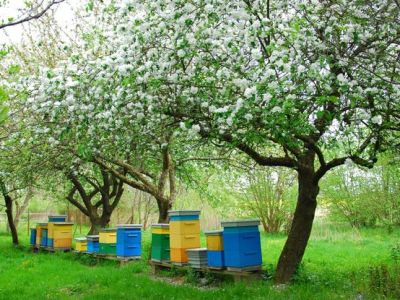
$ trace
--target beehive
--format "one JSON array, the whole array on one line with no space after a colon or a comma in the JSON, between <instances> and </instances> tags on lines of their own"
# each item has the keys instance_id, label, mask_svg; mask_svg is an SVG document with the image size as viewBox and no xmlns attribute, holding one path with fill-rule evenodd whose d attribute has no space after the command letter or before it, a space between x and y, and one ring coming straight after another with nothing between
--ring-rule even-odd
<instances>
[{"instance_id":1,"label":"beehive","mask_svg":"<svg viewBox=\"0 0 400 300\"><path fill-rule=\"evenodd\" d=\"M170 258L171 262L178 264L186 264L188 261L188 257L186 251L187 249L196 248L200 248L200 223L199 219L200 211L186 210L188 211L169 211L170 223Z\"/></svg>"},{"instance_id":2,"label":"beehive","mask_svg":"<svg viewBox=\"0 0 400 300\"><path fill-rule=\"evenodd\" d=\"M43 228L41 232L41 242L40 246L46 248L47 246L47 239L48 229Z\"/></svg>"},{"instance_id":3,"label":"beehive","mask_svg":"<svg viewBox=\"0 0 400 300\"><path fill-rule=\"evenodd\" d=\"M66 222L67 220L67 215L49 215L48 218L48 237L47 246L50 248L54 247L53 246L53 224L55 223L62 222Z\"/></svg>"},{"instance_id":4,"label":"beehive","mask_svg":"<svg viewBox=\"0 0 400 300\"><path fill-rule=\"evenodd\" d=\"M191 267L194 268L200 269L201 268L207 267L207 249L205 248L197 248L193 249L188 249L186 250L188 257L188 262Z\"/></svg>"},{"instance_id":5,"label":"beehive","mask_svg":"<svg viewBox=\"0 0 400 300\"><path fill-rule=\"evenodd\" d=\"M35 245L36 241L36 228L31 228L30 231L30 245L33 246Z\"/></svg>"},{"instance_id":6,"label":"beehive","mask_svg":"<svg viewBox=\"0 0 400 300\"><path fill-rule=\"evenodd\" d=\"M87 252L90 253L99 253L99 235L88 235L87 238Z\"/></svg>"},{"instance_id":7,"label":"beehive","mask_svg":"<svg viewBox=\"0 0 400 300\"><path fill-rule=\"evenodd\" d=\"M223 268L225 264L224 263L224 254L223 235L223 231L221 230L217 230L215 231L211 231L205 232L207 244L207 254L208 266L214 268Z\"/></svg>"},{"instance_id":8,"label":"beehive","mask_svg":"<svg viewBox=\"0 0 400 300\"><path fill-rule=\"evenodd\" d=\"M117 236L116 255L119 257L141 257L141 234L142 224L121 224L117 226Z\"/></svg>"},{"instance_id":9,"label":"beehive","mask_svg":"<svg viewBox=\"0 0 400 300\"><path fill-rule=\"evenodd\" d=\"M258 227L260 223L259 220L245 220L241 221L236 221L222 222L221 224L224 229L223 232L224 256L225 265L229 268L241 268L256 267L262 264L261 246L260 239L260 235Z\"/></svg>"},{"instance_id":10,"label":"beehive","mask_svg":"<svg viewBox=\"0 0 400 300\"><path fill-rule=\"evenodd\" d=\"M152 230L152 243L151 256L151 260L159 262L166 261L170 261L170 237L169 224L154 224L151 226Z\"/></svg>"},{"instance_id":11,"label":"beehive","mask_svg":"<svg viewBox=\"0 0 400 300\"><path fill-rule=\"evenodd\" d=\"M43 229L47 229L47 223L38 223L36 226L36 236L35 245L38 247L40 247L42 240L41 242L42 236L42 231Z\"/></svg>"},{"instance_id":12,"label":"beehive","mask_svg":"<svg viewBox=\"0 0 400 300\"><path fill-rule=\"evenodd\" d=\"M75 238L75 250L79 252L87 252L87 238L85 237L81 237L79 238Z\"/></svg>"},{"instance_id":13,"label":"beehive","mask_svg":"<svg viewBox=\"0 0 400 300\"><path fill-rule=\"evenodd\" d=\"M58 222L52 224L53 244L53 248L56 249L71 249L72 247L72 233L73 223L65 222Z\"/></svg>"},{"instance_id":14,"label":"beehive","mask_svg":"<svg viewBox=\"0 0 400 300\"><path fill-rule=\"evenodd\" d=\"M117 237L116 228L105 228L99 231L99 252L100 254L111 255L116 255L116 249Z\"/></svg>"}]
</instances>

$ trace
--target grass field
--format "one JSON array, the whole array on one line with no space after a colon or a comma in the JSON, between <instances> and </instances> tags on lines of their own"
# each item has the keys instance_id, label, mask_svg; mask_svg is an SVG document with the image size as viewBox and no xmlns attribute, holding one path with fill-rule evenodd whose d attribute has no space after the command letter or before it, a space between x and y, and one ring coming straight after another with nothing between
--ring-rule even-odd
<instances>
[{"instance_id":1,"label":"grass field","mask_svg":"<svg viewBox=\"0 0 400 300\"><path fill-rule=\"evenodd\" d=\"M11 246L10 238L4 233L0 233L0 299L7 299L172 299L339 299L400 299L400 229L388 230L380 228L357 230L344 226L334 226L321 222L316 224L305 257L293 284L285 287L274 287L266 275L265 281L248 284L214 281L206 285L204 280L200 281L190 272L186 274L168 272L157 278L153 277L146 262L150 246L150 236L147 231L144 235L144 259L121 267L115 263L108 261L99 263L87 257L79 257L73 253L39 254L32 253L27 246L29 237L22 235L22 245L19 249ZM264 266L268 275L272 274L285 239L283 235L263 235L262 240Z\"/></svg>"}]
</instances>

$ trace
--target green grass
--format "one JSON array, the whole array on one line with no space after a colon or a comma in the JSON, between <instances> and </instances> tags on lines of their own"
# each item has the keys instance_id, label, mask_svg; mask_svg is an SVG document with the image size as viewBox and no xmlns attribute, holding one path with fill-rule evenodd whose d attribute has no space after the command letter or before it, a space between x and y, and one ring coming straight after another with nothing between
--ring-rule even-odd
<instances>
[{"instance_id":1,"label":"green grass","mask_svg":"<svg viewBox=\"0 0 400 300\"><path fill-rule=\"evenodd\" d=\"M144 259L121 267L115 263L109 261L98 263L92 259L71 253L31 253L27 246L29 238L25 235L21 236L23 246L15 249L11 244L9 236L4 233L0 233L0 299L158 299L325 299L354 299L360 294L366 299L395 299L399 297L400 276L393 254L393 248L400 243L400 228L390 233L382 228L355 230L345 226L316 223L314 230L301 267L293 284L284 288L274 288L270 280L248 284L239 284L231 282L221 282L203 287L196 283L196 279L191 272L183 277L181 273L165 272L161 278L153 277L146 262L150 246L150 236L148 232L144 234ZM269 274L273 272L286 236L262 234L262 241L264 266Z\"/></svg>"}]
</instances>

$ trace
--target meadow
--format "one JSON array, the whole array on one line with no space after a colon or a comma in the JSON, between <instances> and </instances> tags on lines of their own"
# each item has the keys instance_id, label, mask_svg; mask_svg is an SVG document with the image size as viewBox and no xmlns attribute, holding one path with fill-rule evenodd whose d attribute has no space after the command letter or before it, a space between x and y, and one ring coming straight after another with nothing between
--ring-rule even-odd
<instances>
[{"instance_id":1,"label":"meadow","mask_svg":"<svg viewBox=\"0 0 400 300\"><path fill-rule=\"evenodd\" d=\"M323 220L317 220L303 262L291 285L274 287L271 278L285 239L284 235L262 234L263 266L265 273L264 280L250 283L235 283L228 280L223 281L209 276L200 280L194 272L164 272L158 277L153 276L147 263L151 240L149 231L144 232L143 243L143 259L123 266L111 261L98 261L86 256L79 256L73 253L32 253L28 246L28 236L21 231L22 246L15 248L11 245L10 237L4 231L0 235L0 299L165 299L322 299L400 299L400 229L375 228L358 230L345 225L328 223Z\"/></svg>"}]
</instances>

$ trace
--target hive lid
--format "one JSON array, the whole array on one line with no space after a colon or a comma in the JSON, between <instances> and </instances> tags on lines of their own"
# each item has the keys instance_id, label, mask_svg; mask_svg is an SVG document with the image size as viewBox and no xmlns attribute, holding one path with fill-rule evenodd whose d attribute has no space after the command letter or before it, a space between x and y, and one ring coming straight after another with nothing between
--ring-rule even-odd
<instances>
[{"instance_id":1,"label":"hive lid","mask_svg":"<svg viewBox=\"0 0 400 300\"><path fill-rule=\"evenodd\" d=\"M164 223L160 223L158 224L151 224L151 227L154 228L169 228L170 224Z\"/></svg>"},{"instance_id":2,"label":"hive lid","mask_svg":"<svg viewBox=\"0 0 400 300\"><path fill-rule=\"evenodd\" d=\"M63 217L64 218L65 217L66 219L67 215L48 215L49 219L51 217L55 218L53 217Z\"/></svg>"},{"instance_id":3,"label":"hive lid","mask_svg":"<svg viewBox=\"0 0 400 300\"><path fill-rule=\"evenodd\" d=\"M186 249L186 252L201 252L205 251L206 253L207 249L208 248L194 248L190 249Z\"/></svg>"},{"instance_id":4,"label":"hive lid","mask_svg":"<svg viewBox=\"0 0 400 300\"><path fill-rule=\"evenodd\" d=\"M89 235L85 237L88 239L99 239L99 235Z\"/></svg>"},{"instance_id":5,"label":"hive lid","mask_svg":"<svg viewBox=\"0 0 400 300\"><path fill-rule=\"evenodd\" d=\"M185 216L200 215L200 210L169 210L168 212L169 216Z\"/></svg>"},{"instance_id":6,"label":"hive lid","mask_svg":"<svg viewBox=\"0 0 400 300\"><path fill-rule=\"evenodd\" d=\"M205 231L204 234L207 235L211 236L218 235L222 235L223 231L224 230L213 230L211 231Z\"/></svg>"},{"instance_id":7,"label":"hive lid","mask_svg":"<svg viewBox=\"0 0 400 300\"><path fill-rule=\"evenodd\" d=\"M116 230L116 228L103 228L99 231L102 232L115 232Z\"/></svg>"},{"instance_id":8,"label":"hive lid","mask_svg":"<svg viewBox=\"0 0 400 300\"><path fill-rule=\"evenodd\" d=\"M55 222L57 223L52 223L53 225L51 226L57 226L70 225L74 225L74 223L72 222Z\"/></svg>"},{"instance_id":9,"label":"hive lid","mask_svg":"<svg viewBox=\"0 0 400 300\"><path fill-rule=\"evenodd\" d=\"M221 222L221 226L224 227L240 227L255 226L259 226L260 224L260 220L256 219L251 219L247 220L243 220L225 221Z\"/></svg>"},{"instance_id":10,"label":"hive lid","mask_svg":"<svg viewBox=\"0 0 400 300\"><path fill-rule=\"evenodd\" d=\"M141 228L144 226L141 224L117 224L117 228Z\"/></svg>"},{"instance_id":11,"label":"hive lid","mask_svg":"<svg viewBox=\"0 0 400 300\"><path fill-rule=\"evenodd\" d=\"M78 237L74 239L77 241L85 241L88 239L85 237Z\"/></svg>"},{"instance_id":12,"label":"hive lid","mask_svg":"<svg viewBox=\"0 0 400 300\"><path fill-rule=\"evenodd\" d=\"M48 225L47 221L46 223L42 222L43 223L37 223L37 226L47 226Z\"/></svg>"}]
</instances>

